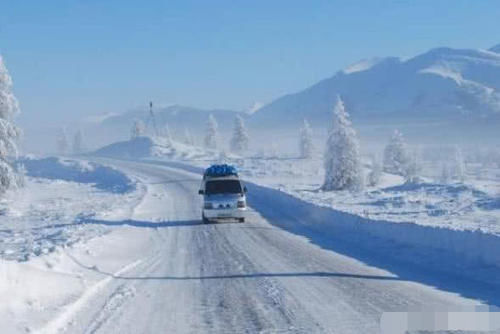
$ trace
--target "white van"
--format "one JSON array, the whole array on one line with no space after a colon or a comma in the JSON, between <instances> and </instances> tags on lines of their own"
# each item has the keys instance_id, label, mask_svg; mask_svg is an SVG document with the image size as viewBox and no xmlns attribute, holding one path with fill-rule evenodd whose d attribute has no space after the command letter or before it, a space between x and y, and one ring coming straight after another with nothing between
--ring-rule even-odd
<instances>
[{"instance_id":1,"label":"white van","mask_svg":"<svg viewBox=\"0 0 500 334\"><path fill-rule=\"evenodd\" d=\"M227 165L214 165L206 169L200 188L199 194L204 196L202 212L202 219L205 224L211 221L228 220L236 220L240 222L245 222L247 208L246 201L246 195L247 190L239 178L235 168Z\"/></svg>"}]
</instances>

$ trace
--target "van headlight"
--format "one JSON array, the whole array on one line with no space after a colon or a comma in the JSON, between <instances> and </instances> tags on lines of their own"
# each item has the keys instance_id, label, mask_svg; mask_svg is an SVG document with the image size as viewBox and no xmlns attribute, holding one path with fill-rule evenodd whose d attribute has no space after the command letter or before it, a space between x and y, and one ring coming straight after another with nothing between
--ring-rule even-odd
<instances>
[{"instance_id":1,"label":"van headlight","mask_svg":"<svg viewBox=\"0 0 500 334\"><path fill-rule=\"evenodd\" d=\"M204 209L213 209L213 204L210 202L204 202Z\"/></svg>"},{"instance_id":2,"label":"van headlight","mask_svg":"<svg viewBox=\"0 0 500 334\"><path fill-rule=\"evenodd\" d=\"M240 208L245 208L246 206L246 204L244 200L239 200L237 203L237 207Z\"/></svg>"}]
</instances>

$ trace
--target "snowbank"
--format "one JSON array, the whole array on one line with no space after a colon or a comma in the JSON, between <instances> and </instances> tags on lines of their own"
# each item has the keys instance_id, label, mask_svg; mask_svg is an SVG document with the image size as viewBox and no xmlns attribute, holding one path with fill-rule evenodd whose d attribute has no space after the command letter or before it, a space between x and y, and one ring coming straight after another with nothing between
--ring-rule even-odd
<instances>
[{"instance_id":1,"label":"snowbank","mask_svg":"<svg viewBox=\"0 0 500 334\"><path fill-rule=\"evenodd\" d=\"M135 186L132 181L124 174L117 170L110 167L100 165L90 162L85 162L53 157L50 157L41 159L25 158L19 160L19 163L23 164L26 170L28 176L55 180L62 180L88 184L93 184L96 188L116 193L124 193L133 190Z\"/></svg>"},{"instance_id":2,"label":"snowbank","mask_svg":"<svg viewBox=\"0 0 500 334\"><path fill-rule=\"evenodd\" d=\"M310 228L333 241L338 240L356 245L363 249L398 258L403 261L417 264L430 265L435 268L465 274L462 270L473 268L479 269L493 266L500 271L500 237L492 234L488 234L480 231L456 230L446 228L420 225L410 222L396 223L380 220L369 219L356 215L343 212L327 207L322 207L277 190L254 184L248 184L249 194L249 204L256 209L273 223L294 232L303 231L304 227ZM475 278L479 277L478 272L468 272ZM273 201L273 209L265 204Z\"/></svg>"},{"instance_id":3,"label":"snowbank","mask_svg":"<svg viewBox=\"0 0 500 334\"><path fill-rule=\"evenodd\" d=\"M16 261L26 261L55 251L59 248L86 241L106 233L109 229L104 226L82 224L81 217L126 218L130 216L130 211L142 198L144 191L143 186L136 186L127 176L112 168L93 163L53 158L22 160L28 172L24 187L8 193L0 199L0 259Z\"/></svg>"},{"instance_id":4,"label":"snowbank","mask_svg":"<svg viewBox=\"0 0 500 334\"><path fill-rule=\"evenodd\" d=\"M158 137L150 137L144 136L125 141L119 142L111 144L100 149L93 153L93 155L104 157L127 159L138 159L154 157L159 158L164 158L180 160L193 159L213 159L218 156L218 152L211 150L205 150L199 147L183 144L166 138Z\"/></svg>"},{"instance_id":5,"label":"snowbank","mask_svg":"<svg viewBox=\"0 0 500 334\"><path fill-rule=\"evenodd\" d=\"M60 248L49 254L34 258L27 262L6 261L0 258L0 295L2 299L0 306L0 323L2 327L2 333L48 333L71 332L72 317L83 308L90 298L105 296L104 288L112 282L112 276L102 274L106 272L117 274L128 270L138 265L150 246L150 239L146 236L139 234L132 228L124 228L119 231L66 247Z\"/></svg>"}]
</instances>

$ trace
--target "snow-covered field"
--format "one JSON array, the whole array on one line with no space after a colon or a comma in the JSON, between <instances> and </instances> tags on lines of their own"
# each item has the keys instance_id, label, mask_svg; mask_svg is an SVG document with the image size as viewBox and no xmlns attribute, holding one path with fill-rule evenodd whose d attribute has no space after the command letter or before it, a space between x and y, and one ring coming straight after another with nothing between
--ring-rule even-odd
<instances>
[{"instance_id":1,"label":"snow-covered field","mask_svg":"<svg viewBox=\"0 0 500 334\"><path fill-rule=\"evenodd\" d=\"M255 183L281 190L309 202L368 218L393 222L405 222L465 230L480 230L484 232L500 235L500 171L485 168L478 179L476 173L478 166L470 166L470 170L463 184L452 180L444 185L438 181L430 167L425 168L422 182L417 184L406 184L403 178L397 175L383 173L379 184L373 187L367 186L364 190L356 192L346 191L324 192L320 190L323 180L322 159L306 159L287 158L265 159L242 159L234 161L245 178ZM369 168L365 168L365 175L370 172Z\"/></svg>"}]
</instances>

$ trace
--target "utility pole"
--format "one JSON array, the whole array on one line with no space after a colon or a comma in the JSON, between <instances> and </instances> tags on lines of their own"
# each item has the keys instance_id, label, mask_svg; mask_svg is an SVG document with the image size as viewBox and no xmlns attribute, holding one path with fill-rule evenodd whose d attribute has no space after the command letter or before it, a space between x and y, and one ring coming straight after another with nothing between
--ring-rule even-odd
<instances>
[{"instance_id":1,"label":"utility pole","mask_svg":"<svg viewBox=\"0 0 500 334\"><path fill-rule=\"evenodd\" d=\"M146 129L148 127L150 120L152 123L155 136L159 136L158 130L155 117L153 110L153 102L150 102L149 105L149 117L146 125Z\"/></svg>"}]
</instances>

